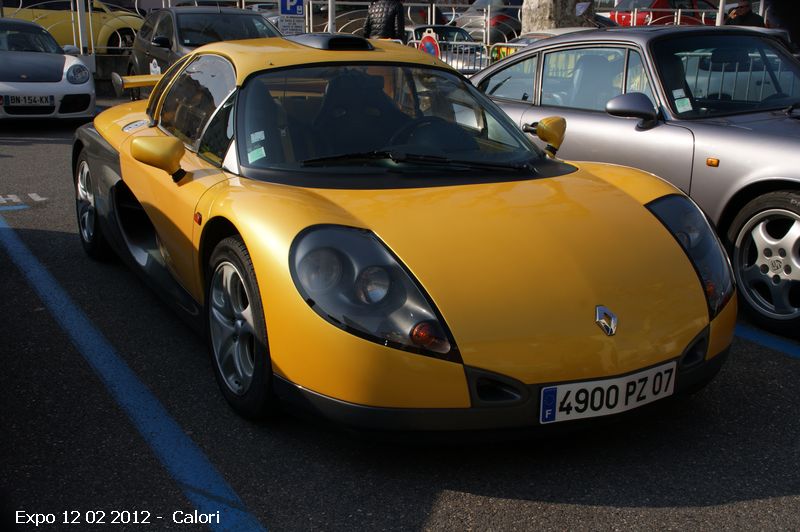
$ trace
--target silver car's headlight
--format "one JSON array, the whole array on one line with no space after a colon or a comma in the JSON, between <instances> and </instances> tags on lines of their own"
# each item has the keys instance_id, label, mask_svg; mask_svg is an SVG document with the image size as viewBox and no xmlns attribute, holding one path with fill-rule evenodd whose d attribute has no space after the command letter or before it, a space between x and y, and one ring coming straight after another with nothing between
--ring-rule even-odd
<instances>
[{"instance_id":1,"label":"silver car's headlight","mask_svg":"<svg viewBox=\"0 0 800 532\"><path fill-rule=\"evenodd\" d=\"M456 345L442 318L419 284L401 263L373 233L367 230L331 225L309 227L298 235L292 245L289 258L291 275L301 296L320 316L336 326L359 337L391 347L451 361L462 361Z\"/></svg>"},{"instance_id":2,"label":"silver car's headlight","mask_svg":"<svg viewBox=\"0 0 800 532\"><path fill-rule=\"evenodd\" d=\"M669 195L653 201L646 206L666 227L672 234L686 253L698 274L708 303L710 318L714 318L730 299L734 291L734 283L730 263L720 241L704 214L692 200L683 195Z\"/></svg>"},{"instance_id":3,"label":"silver car's headlight","mask_svg":"<svg viewBox=\"0 0 800 532\"><path fill-rule=\"evenodd\" d=\"M90 73L87 67L81 64L75 64L70 67L67 71L66 78L69 83L74 84L82 84L87 82L90 77Z\"/></svg>"}]
</instances>

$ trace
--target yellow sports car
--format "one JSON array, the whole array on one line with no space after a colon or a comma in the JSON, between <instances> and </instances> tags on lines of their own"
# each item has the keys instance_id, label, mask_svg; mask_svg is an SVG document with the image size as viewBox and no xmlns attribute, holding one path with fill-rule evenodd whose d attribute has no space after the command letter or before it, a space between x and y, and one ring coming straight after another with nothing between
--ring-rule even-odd
<instances>
[{"instance_id":1,"label":"yellow sports car","mask_svg":"<svg viewBox=\"0 0 800 532\"><path fill-rule=\"evenodd\" d=\"M618 414L705 385L719 370L732 338L736 313L733 282L727 257L702 212L682 192L650 174L614 165L564 162L553 157L564 135L563 119L540 121L536 133L551 144L544 154L494 105L462 76L436 58L401 45L344 35L310 34L293 37L218 43L198 48L160 76L134 76L115 80L124 88L154 85L149 101L127 103L105 111L76 133L73 164L80 238L90 257L103 258L112 248L206 335L221 391L236 411L251 418L273 413L280 399L300 404L348 425L386 429L496 429L559 424Z\"/></svg>"}]
</instances>

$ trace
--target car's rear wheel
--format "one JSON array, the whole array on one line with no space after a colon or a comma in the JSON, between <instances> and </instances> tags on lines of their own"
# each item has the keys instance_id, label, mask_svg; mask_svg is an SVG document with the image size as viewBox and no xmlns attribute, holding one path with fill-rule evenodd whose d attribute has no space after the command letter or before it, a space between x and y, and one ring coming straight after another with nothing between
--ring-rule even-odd
<instances>
[{"instance_id":1,"label":"car's rear wheel","mask_svg":"<svg viewBox=\"0 0 800 532\"><path fill-rule=\"evenodd\" d=\"M208 281L206 303L208 340L215 372L220 389L231 406L241 415L249 418L262 419L275 412L276 404L272 388L272 371L263 310L254 269L247 249L240 237L234 236L222 240L213 251L208 267Z\"/></svg>"},{"instance_id":2,"label":"car's rear wheel","mask_svg":"<svg viewBox=\"0 0 800 532\"><path fill-rule=\"evenodd\" d=\"M75 183L76 203L76 210L80 241L87 255L96 260L103 260L109 257L110 249L99 224L96 208L96 188L85 152L81 152L78 158L78 163L76 167Z\"/></svg>"},{"instance_id":3,"label":"car's rear wheel","mask_svg":"<svg viewBox=\"0 0 800 532\"><path fill-rule=\"evenodd\" d=\"M741 300L752 319L767 329L780 333L797 335L800 330L800 194L792 191L779 191L763 195L749 202L735 218L728 233L728 241Z\"/></svg>"},{"instance_id":4,"label":"car's rear wheel","mask_svg":"<svg viewBox=\"0 0 800 532\"><path fill-rule=\"evenodd\" d=\"M131 53L135 37L135 34L133 30L129 28L121 28L113 32L108 39L106 53L110 55L126 55Z\"/></svg>"}]
</instances>

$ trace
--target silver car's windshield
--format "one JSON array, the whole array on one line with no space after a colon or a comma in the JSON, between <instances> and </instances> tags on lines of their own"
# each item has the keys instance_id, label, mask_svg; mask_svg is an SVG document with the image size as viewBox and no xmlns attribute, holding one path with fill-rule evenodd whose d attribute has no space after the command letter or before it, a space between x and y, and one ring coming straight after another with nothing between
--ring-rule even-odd
<instances>
[{"instance_id":1,"label":"silver car's windshield","mask_svg":"<svg viewBox=\"0 0 800 532\"><path fill-rule=\"evenodd\" d=\"M520 169L541 158L542 154L502 111L461 77L442 69L420 66L385 64L351 64L302 67L264 73L251 78L242 89L238 104L237 136L240 162L253 169L321 171L329 167L380 168L398 171L448 167L464 172L490 166L494 168Z\"/></svg>"},{"instance_id":2,"label":"silver car's windshield","mask_svg":"<svg viewBox=\"0 0 800 532\"><path fill-rule=\"evenodd\" d=\"M753 35L719 34L677 37L661 40L653 44L653 55L669 105L678 117L689 119L720 116L788 107L800 101L800 64L772 39Z\"/></svg>"},{"instance_id":3,"label":"silver car's windshield","mask_svg":"<svg viewBox=\"0 0 800 532\"><path fill-rule=\"evenodd\" d=\"M54 39L46 30L39 28L18 26L9 28L0 29L0 51L20 51L31 52L54 53L60 54L64 52Z\"/></svg>"}]
</instances>

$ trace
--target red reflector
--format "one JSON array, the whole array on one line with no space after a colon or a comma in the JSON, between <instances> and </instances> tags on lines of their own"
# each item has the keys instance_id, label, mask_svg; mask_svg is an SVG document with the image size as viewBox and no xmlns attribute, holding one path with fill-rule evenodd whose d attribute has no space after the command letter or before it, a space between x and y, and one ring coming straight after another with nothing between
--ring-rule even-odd
<instances>
[{"instance_id":1,"label":"red reflector","mask_svg":"<svg viewBox=\"0 0 800 532\"><path fill-rule=\"evenodd\" d=\"M414 344L429 350L440 353L448 353L451 347L449 342L441 329L436 322L430 321L425 321L419 323L413 327L409 336Z\"/></svg>"},{"instance_id":2,"label":"red reflector","mask_svg":"<svg viewBox=\"0 0 800 532\"><path fill-rule=\"evenodd\" d=\"M193 217L194 221L197 225L201 225L202 223L202 215L198 212L196 212Z\"/></svg>"}]
</instances>

